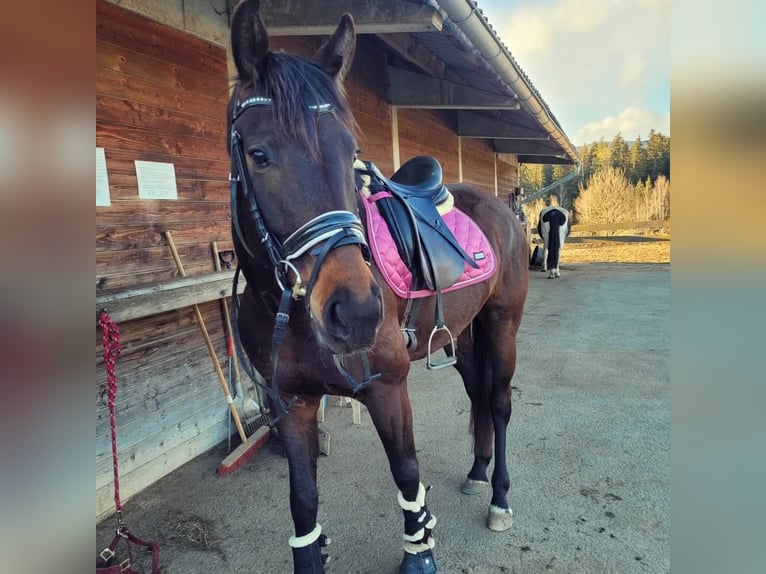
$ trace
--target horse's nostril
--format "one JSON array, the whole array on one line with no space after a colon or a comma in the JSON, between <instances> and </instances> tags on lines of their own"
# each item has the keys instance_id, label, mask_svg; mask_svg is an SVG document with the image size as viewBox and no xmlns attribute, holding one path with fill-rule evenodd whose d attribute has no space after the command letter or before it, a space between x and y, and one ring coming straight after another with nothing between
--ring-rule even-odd
<instances>
[{"instance_id":1,"label":"horse's nostril","mask_svg":"<svg viewBox=\"0 0 766 574\"><path fill-rule=\"evenodd\" d=\"M330 304L329 313L329 317L333 325L337 327L348 327L349 325L348 321L344 316L343 307L339 301L335 301Z\"/></svg>"},{"instance_id":2,"label":"horse's nostril","mask_svg":"<svg viewBox=\"0 0 766 574\"><path fill-rule=\"evenodd\" d=\"M372 292L362 301L347 289L341 288L334 293L324 305L323 316L323 326L327 334L336 340L355 345L368 346L374 342L378 327L382 319L382 298L379 292Z\"/></svg>"}]
</instances>

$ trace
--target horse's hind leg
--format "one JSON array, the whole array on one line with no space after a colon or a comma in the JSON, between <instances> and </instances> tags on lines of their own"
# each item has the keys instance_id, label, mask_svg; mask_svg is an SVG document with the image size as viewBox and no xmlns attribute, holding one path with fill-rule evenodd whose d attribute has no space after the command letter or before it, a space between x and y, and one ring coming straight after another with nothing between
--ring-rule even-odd
<instances>
[{"instance_id":1,"label":"horse's hind leg","mask_svg":"<svg viewBox=\"0 0 766 574\"><path fill-rule=\"evenodd\" d=\"M326 557L321 554L321 549L328 541L316 520L318 509L318 493L316 484L317 468L317 461L319 450L317 417L319 398L310 397L295 404L290 413L276 425L288 459L290 487L290 506L296 534L290 538L289 543L292 549L295 574L323 574Z\"/></svg>"},{"instance_id":2,"label":"horse's hind leg","mask_svg":"<svg viewBox=\"0 0 766 574\"><path fill-rule=\"evenodd\" d=\"M481 320L474 321L471 338L460 342L457 368L460 372L472 403L472 413L474 437L474 462L462 491L471 494L480 492L486 481L486 470L494 450L495 462L491 480L492 497L487 522L489 528L496 531L507 530L512 524L512 512L507 502L507 493L510 487L506 453L506 433L511 414L511 380L515 370L516 354L516 332L519 321L505 313L495 315L489 312L482 315L488 326Z\"/></svg>"},{"instance_id":3,"label":"horse's hind leg","mask_svg":"<svg viewBox=\"0 0 766 574\"><path fill-rule=\"evenodd\" d=\"M470 495L479 494L487 490L489 483L487 475L487 469L493 453L489 447L491 436L487 437L481 436L492 430L485 424L480 424L483 418L476 416L477 412L487 408L482 406L478 403L486 393L482 394L481 384L480 369L476 363L472 329L465 330L459 337L456 346L457 362L456 367L463 380L466 391L472 403L471 419L472 431L474 438L474 462L461 489L463 493ZM478 441L476 437L481 437Z\"/></svg>"}]
</instances>

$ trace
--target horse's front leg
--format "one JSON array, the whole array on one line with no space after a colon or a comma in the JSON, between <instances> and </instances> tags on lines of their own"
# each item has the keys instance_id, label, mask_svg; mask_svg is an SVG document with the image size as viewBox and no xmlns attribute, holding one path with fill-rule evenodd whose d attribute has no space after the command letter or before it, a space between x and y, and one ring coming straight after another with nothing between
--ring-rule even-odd
<instances>
[{"instance_id":1,"label":"horse's front leg","mask_svg":"<svg viewBox=\"0 0 766 574\"><path fill-rule=\"evenodd\" d=\"M276 425L288 459L290 487L290 504L295 533L289 540L289 544L292 549L295 574L323 574L325 558L319 550L328 542L317 522L318 504L318 494L316 482L317 472L317 460L319 452L317 414L320 399L316 397L302 397L293 407L290 413Z\"/></svg>"},{"instance_id":2,"label":"horse's front leg","mask_svg":"<svg viewBox=\"0 0 766 574\"><path fill-rule=\"evenodd\" d=\"M399 574L430 574L437 571L432 552L435 542L431 532L436 524L436 519L427 508L425 500L426 490L419 477L419 467L415 450L412 422L412 412L406 385L406 376L397 382L379 381L368 387L364 401L381 440L388 458L392 475L399 490L397 500L404 513L404 557L400 565Z\"/></svg>"}]
</instances>

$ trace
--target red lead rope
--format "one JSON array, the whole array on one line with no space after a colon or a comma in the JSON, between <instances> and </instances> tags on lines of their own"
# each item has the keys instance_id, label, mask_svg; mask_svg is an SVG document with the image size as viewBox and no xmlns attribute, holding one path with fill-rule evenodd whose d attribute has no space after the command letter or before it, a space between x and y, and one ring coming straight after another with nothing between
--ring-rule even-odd
<instances>
[{"instance_id":1,"label":"red lead rope","mask_svg":"<svg viewBox=\"0 0 766 574\"><path fill-rule=\"evenodd\" d=\"M108 391L108 405L110 418L111 440L113 456L114 488L114 498L117 515L118 523L122 527L122 507L119 494L119 480L116 435L115 414L114 404L117 390L117 381L115 373L115 362L119 358L121 349L119 328L105 311L101 311L99 322L102 329L102 337L103 355L106 367Z\"/></svg>"}]
</instances>

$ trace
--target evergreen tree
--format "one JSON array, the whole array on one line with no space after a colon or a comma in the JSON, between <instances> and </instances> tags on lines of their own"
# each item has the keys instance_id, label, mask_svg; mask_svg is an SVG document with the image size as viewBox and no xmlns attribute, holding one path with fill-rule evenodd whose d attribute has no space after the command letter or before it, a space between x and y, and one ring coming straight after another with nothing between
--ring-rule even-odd
<instances>
[{"instance_id":1,"label":"evergreen tree","mask_svg":"<svg viewBox=\"0 0 766 574\"><path fill-rule=\"evenodd\" d=\"M650 130L646 146L647 152L648 175L655 180L659 175L663 175L669 179L670 177L670 138L652 130Z\"/></svg>"},{"instance_id":2,"label":"evergreen tree","mask_svg":"<svg viewBox=\"0 0 766 574\"><path fill-rule=\"evenodd\" d=\"M640 136L637 136L630 148L629 159L628 179L633 183L640 182L647 174L647 153Z\"/></svg>"},{"instance_id":3,"label":"evergreen tree","mask_svg":"<svg viewBox=\"0 0 766 574\"><path fill-rule=\"evenodd\" d=\"M630 166L629 155L629 147L619 131L610 144L610 165L615 168L620 169L627 172Z\"/></svg>"}]
</instances>

